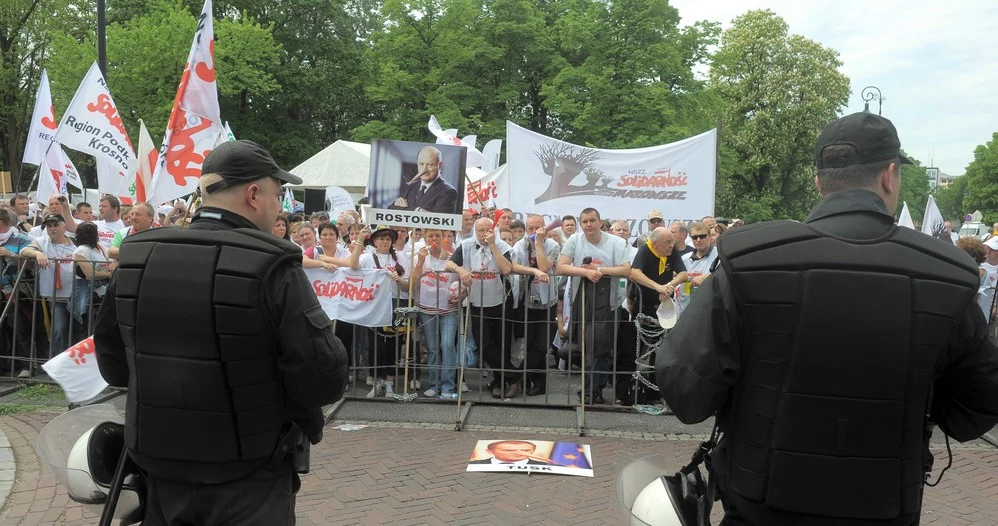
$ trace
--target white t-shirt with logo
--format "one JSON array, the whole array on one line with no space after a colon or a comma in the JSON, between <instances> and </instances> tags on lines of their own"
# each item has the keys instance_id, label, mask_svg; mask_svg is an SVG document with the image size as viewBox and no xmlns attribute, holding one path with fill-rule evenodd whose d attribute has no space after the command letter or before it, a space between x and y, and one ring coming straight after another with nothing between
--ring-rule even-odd
<instances>
[{"instance_id":1,"label":"white t-shirt with logo","mask_svg":"<svg viewBox=\"0 0 998 526\"><path fill-rule=\"evenodd\" d=\"M407 279L410 274L409 262L402 254L396 253L398 257L398 262L389 254L383 254L378 252L364 253L360 256L359 261L361 268L370 269L381 269L398 273L396 267L400 266L404 271L403 279ZM397 285L393 289L393 298L402 299L408 299L408 290L402 290L402 287ZM377 263L375 261L376 257Z\"/></svg>"},{"instance_id":2,"label":"white t-shirt with logo","mask_svg":"<svg viewBox=\"0 0 998 526\"><path fill-rule=\"evenodd\" d=\"M460 292L459 278L457 274L445 271L447 259L439 259L427 254L422 267L423 274L420 278L417 302L420 312L428 314L446 314L457 310L457 303L451 303L452 297L458 297Z\"/></svg>"},{"instance_id":3,"label":"white t-shirt with logo","mask_svg":"<svg viewBox=\"0 0 998 526\"><path fill-rule=\"evenodd\" d=\"M695 251L682 255L682 260L687 270L688 280L677 287L677 316L679 316L683 311L688 306L692 296L698 288L693 285L692 279L701 275L710 274L710 268L717 257L717 251L715 247L711 246L709 252L702 258L694 260Z\"/></svg>"},{"instance_id":4,"label":"white t-shirt with logo","mask_svg":"<svg viewBox=\"0 0 998 526\"><path fill-rule=\"evenodd\" d=\"M566 242L561 254L572 259L575 267L582 267L584 258L592 258L591 263L594 267L610 267L622 265L631 262L628 258L627 243L620 237L601 232L601 237L598 243L594 244L586 240L584 232L575 232ZM620 290L620 278L612 277L610 304L612 308L617 308L623 303L624 297ZM572 277L571 292L573 300L582 278Z\"/></svg>"},{"instance_id":5,"label":"white t-shirt with logo","mask_svg":"<svg viewBox=\"0 0 998 526\"><path fill-rule=\"evenodd\" d=\"M104 220L95 221L94 223L98 231L99 244L107 251L111 246L111 243L116 233L125 228L123 221L119 220L112 222L108 222Z\"/></svg>"},{"instance_id":6,"label":"white t-shirt with logo","mask_svg":"<svg viewBox=\"0 0 998 526\"><path fill-rule=\"evenodd\" d=\"M503 277L497 262L489 247L478 244L477 239L473 237L465 240L461 243L451 260L473 273L469 296L469 300L472 306L481 307L492 307L502 304L505 299L505 287ZM500 253L509 259L512 249L507 243L497 239L495 243Z\"/></svg>"},{"instance_id":7,"label":"white t-shirt with logo","mask_svg":"<svg viewBox=\"0 0 998 526\"><path fill-rule=\"evenodd\" d=\"M50 261L48 268L37 270L38 282L38 294L44 297L69 298L72 294L74 278L74 264L72 257L78 247L71 242L67 244L56 244L47 235L35 240L41 252L47 256ZM60 278L56 280L57 270Z\"/></svg>"}]
</instances>

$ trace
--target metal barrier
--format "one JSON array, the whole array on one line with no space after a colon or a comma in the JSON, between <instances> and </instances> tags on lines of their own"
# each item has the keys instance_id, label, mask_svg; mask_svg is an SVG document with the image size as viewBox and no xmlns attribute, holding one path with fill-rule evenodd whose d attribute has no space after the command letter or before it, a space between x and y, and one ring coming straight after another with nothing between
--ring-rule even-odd
<instances>
[{"instance_id":1,"label":"metal barrier","mask_svg":"<svg viewBox=\"0 0 998 526\"><path fill-rule=\"evenodd\" d=\"M541 309L514 306L508 284L502 302L492 307L477 306L463 296L458 310L442 314L413 313L420 308L416 301L401 300L396 312L395 323L408 322L412 331L379 329L338 323L334 329L350 353L352 386L347 390L348 397L411 401L457 402L457 428L461 426L468 403L494 403L577 408L580 432L584 432L586 407L626 409L655 414L667 413L654 386L653 349L664 332L654 318L645 318L641 324L622 306L613 308L605 294L616 286L616 278L604 278L597 284L583 280L570 309L564 309L564 294L554 306ZM484 281L474 278L472 285L482 287L476 297L484 296ZM454 347L439 338L456 332ZM427 271L419 279L446 273L456 280L453 273ZM639 297L635 312L647 312ZM564 276L560 291L572 283ZM558 330L567 313L569 323ZM435 306L441 305L439 287ZM560 352L554 343L561 339ZM442 390L450 396L440 396Z\"/></svg>"},{"instance_id":2,"label":"metal barrier","mask_svg":"<svg viewBox=\"0 0 998 526\"><path fill-rule=\"evenodd\" d=\"M78 262L72 259L51 259L48 269L40 269L33 258L4 257L0 272L2 278L3 308L0 312L0 356L3 360L0 376L30 378L39 373L41 364L70 346L92 334L97 312L100 306L99 295L93 292L105 283L79 277L78 272L79 264L98 265L107 263L103 261ZM53 274L49 287L41 286L41 277L47 273Z\"/></svg>"},{"instance_id":3,"label":"metal barrier","mask_svg":"<svg viewBox=\"0 0 998 526\"><path fill-rule=\"evenodd\" d=\"M661 329L654 322L648 337L624 307L610 308L604 293L616 286L616 278L603 278L597 285L583 279L571 307L565 309L563 294L555 305L541 309L519 305L514 308L509 285L504 283L502 302L492 307L475 306L466 296L472 291L463 287L462 297L452 312L432 313L407 299L396 302L395 327L375 329L336 321L332 327L349 352L351 384L345 396L383 399L432 401L438 403L456 402L456 421L459 429L469 404L495 403L577 408L580 432L584 432L586 407L616 408L651 413L666 412L654 387L652 350ZM3 308L0 313L0 358L5 359L0 377L36 376L43 362L93 333L101 296L93 292L95 281L77 277L78 262L68 259L53 260L48 270L40 269L31 258L3 258ZM63 271L65 265L71 266L62 276L73 276L68 285L52 278L48 287L41 287L41 273ZM440 296L446 292L438 289L436 306L449 303ZM473 279L480 288L477 298L484 295L484 281ZM427 271L419 278L450 273ZM571 283L569 277L558 277L564 281L559 290ZM639 304L635 312L646 310Z\"/></svg>"}]
</instances>

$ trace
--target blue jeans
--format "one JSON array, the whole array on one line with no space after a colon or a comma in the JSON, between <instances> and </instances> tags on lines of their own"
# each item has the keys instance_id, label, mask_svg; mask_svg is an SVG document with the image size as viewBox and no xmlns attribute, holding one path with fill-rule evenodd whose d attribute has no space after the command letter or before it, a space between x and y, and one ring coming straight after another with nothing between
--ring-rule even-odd
<instances>
[{"instance_id":1,"label":"blue jeans","mask_svg":"<svg viewBox=\"0 0 998 526\"><path fill-rule=\"evenodd\" d=\"M456 377L456 368L458 364L458 354L456 342L458 323L457 311L445 314L435 315L419 313L419 318L427 348L427 365L429 369L429 380L430 388L436 389L441 393L455 393Z\"/></svg>"},{"instance_id":2,"label":"blue jeans","mask_svg":"<svg viewBox=\"0 0 998 526\"><path fill-rule=\"evenodd\" d=\"M70 320L69 302L65 301L54 301L48 298L46 301L51 321L51 330L50 345L48 357L50 358L61 353L69 348L70 344L69 340Z\"/></svg>"}]
</instances>

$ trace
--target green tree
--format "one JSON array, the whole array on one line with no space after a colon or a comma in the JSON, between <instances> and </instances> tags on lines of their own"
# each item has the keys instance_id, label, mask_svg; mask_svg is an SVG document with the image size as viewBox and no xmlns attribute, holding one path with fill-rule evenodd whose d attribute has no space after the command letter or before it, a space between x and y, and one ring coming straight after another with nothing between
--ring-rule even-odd
<instances>
[{"instance_id":1,"label":"green tree","mask_svg":"<svg viewBox=\"0 0 998 526\"><path fill-rule=\"evenodd\" d=\"M560 46L569 63L541 93L547 97L546 105L564 125L560 138L573 142L607 148L643 147L670 142L702 132L714 126L714 117L701 110L706 99L704 83L695 77L693 68L706 60L708 47L716 45L719 28L716 24L703 22L680 29L677 9L660 0L616 0L612 2L578 2L579 7L564 14L557 23Z\"/></svg>"},{"instance_id":2,"label":"green tree","mask_svg":"<svg viewBox=\"0 0 998 526\"><path fill-rule=\"evenodd\" d=\"M143 119L156 145L162 139L195 31L197 22L195 15L179 4L163 1L156 4L147 4L145 13L122 24L110 24L107 29L108 68L107 83L134 145L138 143L138 119ZM216 41L215 64L222 117L231 120L236 110L225 111L226 107L245 108L254 104L264 104L266 96L281 88L270 72L278 62L279 47L274 41L270 28L263 27L245 16L236 21L224 19L214 21ZM95 35L87 35L81 40L66 33L54 33L52 37L52 56L49 67L54 103L59 117L64 112L84 75L96 58Z\"/></svg>"},{"instance_id":3,"label":"green tree","mask_svg":"<svg viewBox=\"0 0 998 526\"><path fill-rule=\"evenodd\" d=\"M71 2L67 0L3 0L0 4L0 170L10 170L15 186L22 177L21 160L39 80L50 55L49 43L53 34L81 35L93 25L94 13L92 2L85 0ZM29 169L25 178L29 178L34 169Z\"/></svg>"},{"instance_id":4,"label":"green tree","mask_svg":"<svg viewBox=\"0 0 998 526\"><path fill-rule=\"evenodd\" d=\"M963 204L967 194L967 178L964 176L954 178L947 187L937 187L933 193L936 203L944 217L950 219L958 219L962 222L965 215L973 212L973 209L964 209Z\"/></svg>"},{"instance_id":5,"label":"green tree","mask_svg":"<svg viewBox=\"0 0 998 526\"><path fill-rule=\"evenodd\" d=\"M987 220L998 217L998 132L995 132L988 143L976 147L974 151L974 159L967 167L965 175L966 181L966 193L963 200L963 210L980 210Z\"/></svg>"},{"instance_id":6,"label":"green tree","mask_svg":"<svg viewBox=\"0 0 998 526\"><path fill-rule=\"evenodd\" d=\"M711 62L710 85L720 96L723 106L722 160L717 192L718 209L738 217L761 216L760 203L773 207L772 217L802 219L819 197L814 187L813 146L818 135L826 124L835 119L847 101L850 91L848 78L839 71L841 64L837 52L799 35L789 34L787 23L770 10L756 10L735 18L723 35L721 46Z\"/></svg>"},{"instance_id":7,"label":"green tree","mask_svg":"<svg viewBox=\"0 0 998 526\"><path fill-rule=\"evenodd\" d=\"M909 207L909 211L914 221L921 221L924 214L924 210L930 191L929 182L926 176L926 168L915 158L902 151L902 155L912 161L913 165L902 165L902 183L899 201L898 209L892 213L896 216L900 216L902 203L907 202ZM939 207L945 218L950 218L955 216L948 215Z\"/></svg>"}]
</instances>

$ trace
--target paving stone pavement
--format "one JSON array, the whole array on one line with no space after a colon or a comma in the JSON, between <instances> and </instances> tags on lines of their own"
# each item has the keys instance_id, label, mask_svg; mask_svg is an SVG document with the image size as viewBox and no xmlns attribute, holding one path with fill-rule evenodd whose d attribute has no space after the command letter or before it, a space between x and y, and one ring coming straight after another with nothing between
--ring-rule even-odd
<instances>
[{"instance_id":1,"label":"paving stone pavement","mask_svg":"<svg viewBox=\"0 0 998 526\"><path fill-rule=\"evenodd\" d=\"M601 433L581 439L569 430L516 429L505 433L492 426L471 426L464 432L453 432L452 425L434 424L371 423L369 428L350 432L331 429L342 421L334 421L327 427L324 441L313 449L312 472L304 477L297 503L298 525L480 525L590 525L625 524L617 503L614 486L617 472L631 460L648 454L663 453L678 467L689 458L698 437L682 440L664 436L653 437L639 433ZM16 479L10 499L0 514L0 526L57 525L95 525L97 517L70 501L51 473L38 461L32 445L40 429L58 413L34 412L0 417L0 429L5 433L17 461ZM939 487L927 489L922 524L959 525L998 525L998 450L978 446L965 448L954 447L954 463ZM581 441L592 445L596 476L592 478L536 475L465 473L465 463L477 439L540 438L551 440ZM936 450L937 467L945 464L945 450Z\"/></svg>"}]
</instances>

